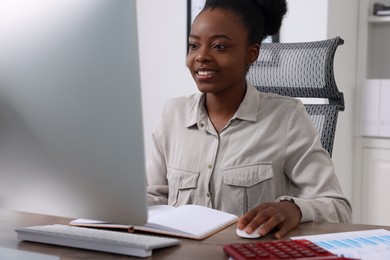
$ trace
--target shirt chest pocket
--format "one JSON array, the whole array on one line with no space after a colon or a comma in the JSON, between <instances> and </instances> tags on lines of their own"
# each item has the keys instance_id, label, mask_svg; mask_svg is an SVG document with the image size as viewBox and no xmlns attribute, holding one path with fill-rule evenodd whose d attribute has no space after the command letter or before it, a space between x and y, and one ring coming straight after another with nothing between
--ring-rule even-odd
<instances>
[{"instance_id":1,"label":"shirt chest pocket","mask_svg":"<svg viewBox=\"0 0 390 260\"><path fill-rule=\"evenodd\" d=\"M168 202L169 205L177 206L185 204L189 204L193 203L194 198L199 176L199 172L192 171L186 170L182 170L173 168L169 168L168 171L167 176L169 189Z\"/></svg>"},{"instance_id":2,"label":"shirt chest pocket","mask_svg":"<svg viewBox=\"0 0 390 260\"><path fill-rule=\"evenodd\" d=\"M243 214L263 202L269 201L273 201L275 190L273 180L274 175L272 165L271 163L260 163L255 165L243 166L225 169L223 171L223 175L222 180L223 184L222 192L223 208L229 209L229 212L234 212L238 215Z\"/></svg>"}]
</instances>

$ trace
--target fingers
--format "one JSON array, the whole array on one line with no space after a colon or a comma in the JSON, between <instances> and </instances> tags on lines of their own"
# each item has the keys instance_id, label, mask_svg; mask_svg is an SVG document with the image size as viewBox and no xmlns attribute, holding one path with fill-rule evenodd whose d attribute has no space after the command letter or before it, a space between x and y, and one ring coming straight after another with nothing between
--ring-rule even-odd
<instances>
[{"instance_id":1,"label":"fingers","mask_svg":"<svg viewBox=\"0 0 390 260\"><path fill-rule=\"evenodd\" d=\"M286 225L281 225L281 228L275 233L274 237L277 239L279 239L285 236L290 231L295 227L290 227Z\"/></svg>"},{"instance_id":2,"label":"fingers","mask_svg":"<svg viewBox=\"0 0 390 260\"><path fill-rule=\"evenodd\" d=\"M238 221L238 225L237 225L239 229L245 229L246 232L251 233L255 230L260 226L259 231L260 235L264 236L276 228L275 238L280 238L284 236L299 223L301 216L300 210L296 204L292 202L278 202L276 203L265 203L253 209L241 217Z\"/></svg>"},{"instance_id":3,"label":"fingers","mask_svg":"<svg viewBox=\"0 0 390 260\"><path fill-rule=\"evenodd\" d=\"M261 225L262 225L259 231L262 236L266 234L278 225L285 219L278 213L275 207L273 207L271 203L266 203L253 209L241 217L238 221L238 228L243 229L245 228L245 232L251 233L255 230Z\"/></svg>"},{"instance_id":4,"label":"fingers","mask_svg":"<svg viewBox=\"0 0 390 260\"><path fill-rule=\"evenodd\" d=\"M262 207L260 206L257 207L251 210L242 216L238 219L238 225L237 225L239 229L243 229L246 227L247 227L246 231L249 233L252 233L252 231L249 232L249 229L255 229L259 226L254 223L251 223L258 213L262 211ZM249 226L247 225L250 224Z\"/></svg>"},{"instance_id":5,"label":"fingers","mask_svg":"<svg viewBox=\"0 0 390 260\"><path fill-rule=\"evenodd\" d=\"M261 228L259 230L259 235L264 236L277 227L283 223L286 219L286 217L282 214L275 209L277 208L272 207L268 207L255 217L256 223L255 221L256 224L261 223L257 226L261 225Z\"/></svg>"}]
</instances>

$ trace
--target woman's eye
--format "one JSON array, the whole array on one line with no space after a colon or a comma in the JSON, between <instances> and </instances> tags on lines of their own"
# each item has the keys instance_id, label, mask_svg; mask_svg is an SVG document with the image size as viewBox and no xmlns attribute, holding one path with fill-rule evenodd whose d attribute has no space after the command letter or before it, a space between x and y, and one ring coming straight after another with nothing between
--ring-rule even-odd
<instances>
[{"instance_id":1,"label":"woman's eye","mask_svg":"<svg viewBox=\"0 0 390 260\"><path fill-rule=\"evenodd\" d=\"M227 46L223 44L218 44L214 45L214 48L218 50L223 50L227 48Z\"/></svg>"},{"instance_id":2,"label":"woman's eye","mask_svg":"<svg viewBox=\"0 0 390 260\"><path fill-rule=\"evenodd\" d=\"M195 50L197 47L197 45L193 43L189 43L188 46L189 49L191 50Z\"/></svg>"}]
</instances>

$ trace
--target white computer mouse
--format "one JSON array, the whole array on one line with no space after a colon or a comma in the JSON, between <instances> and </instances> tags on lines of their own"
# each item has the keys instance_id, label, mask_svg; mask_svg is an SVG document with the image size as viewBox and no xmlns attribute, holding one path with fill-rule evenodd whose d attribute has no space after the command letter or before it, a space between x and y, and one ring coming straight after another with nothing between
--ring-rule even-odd
<instances>
[{"instance_id":1,"label":"white computer mouse","mask_svg":"<svg viewBox=\"0 0 390 260\"><path fill-rule=\"evenodd\" d=\"M236 234L241 237L246 238L258 238L262 236L259 234L259 230L261 226L260 226L250 234L248 233L243 229L243 230L236 228Z\"/></svg>"}]
</instances>

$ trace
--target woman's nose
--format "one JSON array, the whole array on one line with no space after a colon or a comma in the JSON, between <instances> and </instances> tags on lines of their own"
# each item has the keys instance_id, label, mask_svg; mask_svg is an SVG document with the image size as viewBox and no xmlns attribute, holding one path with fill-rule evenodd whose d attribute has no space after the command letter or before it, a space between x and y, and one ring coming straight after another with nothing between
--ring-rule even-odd
<instances>
[{"instance_id":1,"label":"woman's nose","mask_svg":"<svg viewBox=\"0 0 390 260\"><path fill-rule=\"evenodd\" d=\"M204 62L210 60L210 56L208 50L206 48L202 48L200 49L199 49L197 54L196 55L195 60L198 62Z\"/></svg>"}]
</instances>

